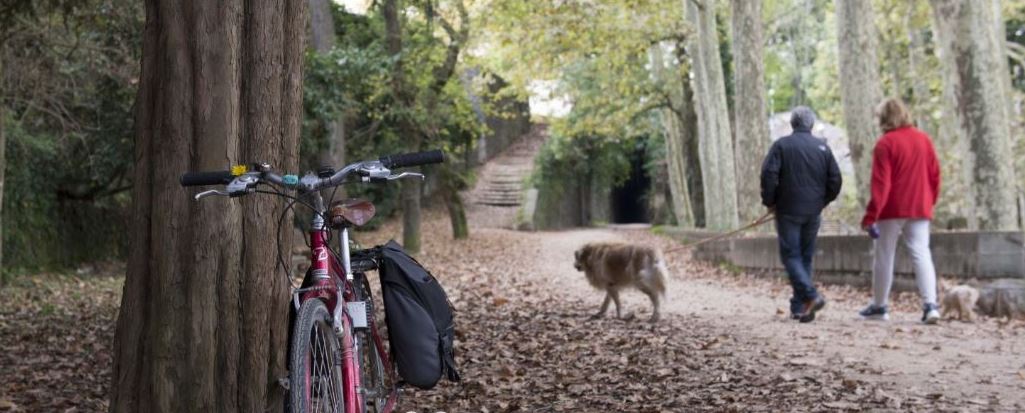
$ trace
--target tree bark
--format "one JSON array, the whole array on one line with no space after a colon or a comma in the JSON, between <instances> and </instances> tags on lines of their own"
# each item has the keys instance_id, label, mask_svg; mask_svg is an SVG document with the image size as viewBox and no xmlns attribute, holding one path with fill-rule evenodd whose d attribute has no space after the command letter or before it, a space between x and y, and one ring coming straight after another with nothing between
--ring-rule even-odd
<instances>
[{"instance_id":1,"label":"tree bark","mask_svg":"<svg viewBox=\"0 0 1025 413\"><path fill-rule=\"evenodd\" d=\"M855 174L859 204L863 207L867 204L870 193L872 152L880 131L874 110L883 97L878 71L877 48L878 43L871 1L855 0L836 0L837 38L843 40L838 42L841 96L844 118Z\"/></svg>"},{"instance_id":2,"label":"tree bark","mask_svg":"<svg viewBox=\"0 0 1025 413\"><path fill-rule=\"evenodd\" d=\"M1017 218L1013 156L1011 148L1011 112L1009 94L1009 71L1005 50L999 1L931 0L941 60L945 75L945 106L951 113L945 117L957 121L956 130L966 137L961 167L966 183L964 193L958 195L975 200L974 211L969 210L968 222L970 226L988 230L1008 230L1018 227Z\"/></svg>"},{"instance_id":3,"label":"tree bark","mask_svg":"<svg viewBox=\"0 0 1025 413\"><path fill-rule=\"evenodd\" d=\"M734 99L734 125L736 132L736 162L738 182L738 206L741 222L753 221L765 212L761 204L759 179L761 162L767 152L770 141L769 133L767 101L764 77L762 0L732 0L733 15L732 19L734 75L735 88L738 92Z\"/></svg>"},{"instance_id":4,"label":"tree bark","mask_svg":"<svg viewBox=\"0 0 1025 413\"><path fill-rule=\"evenodd\" d=\"M4 285L6 281L6 277L3 273L3 235L3 205L4 185L6 165L5 115L5 108L3 82L3 43L0 41L0 286Z\"/></svg>"},{"instance_id":5,"label":"tree bark","mask_svg":"<svg viewBox=\"0 0 1025 413\"><path fill-rule=\"evenodd\" d=\"M665 85L668 90L667 103L669 107L660 110L659 114L665 138L665 151L668 182L672 212L678 226L685 227L693 227L695 222L687 176L687 149L686 142L689 138L684 135L690 131L684 127L681 114L685 110L693 110L693 105L688 101L684 100L682 87L677 87L687 83L684 76L674 79L671 75L679 75L681 71L666 71L665 52L662 45L658 44L651 48L652 74L658 84Z\"/></svg>"},{"instance_id":6,"label":"tree bark","mask_svg":"<svg viewBox=\"0 0 1025 413\"><path fill-rule=\"evenodd\" d=\"M442 190L446 199L446 206L449 213L451 226L454 239L465 239L469 237L468 221L466 216L465 209L462 199L458 193L463 185L461 173L455 169L450 165L440 165L438 169L441 174L444 187Z\"/></svg>"},{"instance_id":7,"label":"tree bark","mask_svg":"<svg viewBox=\"0 0 1025 413\"><path fill-rule=\"evenodd\" d=\"M140 87L136 101L136 162L133 193L132 244L116 335L110 410L114 412L243 411L281 410L284 396L276 380L285 375L288 302L287 284L276 269L275 219L284 209L284 201L275 198L211 199L196 203L177 181L182 172L225 169L230 164L266 162L283 171L297 168L299 123L302 115L301 93L306 3L263 0L182 3L176 0L147 0Z\"/></svg>"},{"instance_id":8,"label":"tree bark","mask_svg":"<svg viewBox=\"0 0 1025 413\"><path fill-rule=\"evenodd\" d=\"M671 197L672 212L678 225L682 227L693 227L695 222L690 193L688 186L685 147L685 129L677 113L670 109L663 109L660 114L665 134L668 180Z\"/></svg>"},{"instance_id":9,"label":"tree bark","mask_svg":"<svg viewBox=\"0 0 1025 413\"><path fill-rule=\"evenodd\" d=\"M681 87L683 93L681 101L686 103L677 114L680 120L683 161L686 172L686 187L690 200L691 209L693 213L695 227L706 227L706 218L703 187L704 183L699 145L697 112L694 103L694 93L690 82L683 80Z\"/></svg>"},{"instance_id":10,"label":"tree bark","mask_svg":"<svg viewBox=\"0 0 1025 413\"><path fill-rule=\"evenodd\" d=\"M692 58L694 100L697 116L697 125L704 198L705 224L708 229L723 230L736 227L738 222L736 182L733 147L726 96L716 23L714 1L683 0L686 4L688 21L696 32L688 47L688 53Z\"/></svg>"},{"instance_id":11,"label":"tree bark","mask_svg":"<svg viewBox=\"0 0 1025 413\"><path fill-rule=\"evenodd\" d=\"M460 25L457 29L443 17L438 17L439 22L449 38L449 43L446 48L446 57L442 64L433 70L434 79L428 91L425 107L430 108L436 108L444 88L455 73L459 56L469 37L469 14L462 0L453 1L460 18ZM463 201L459 194L459 190L465 187L463 175L453 166L447 165L442 165L435 170L442 174L443 185L442 190L450 216L454 239L463 239L469 237L469 230ZM437 135L434 131L442 129L445 125L434 125L427 135ZM429 14L429 10L424 10L425 14Z\"/></svg>"},{"instance_id":12,"label":"tree bark","mask_svg":"<svg viewBox=\"0 0 1025 413\"><path fill-rule=\"evenodd\" d=\"M336 46L336 32L334 24L334 19L331 8L331 0L310 0L310 18L311 40L313 48L317 53L324 54L328 53ZM344 115L340 115L338 119L328 124L328 151L326 159L321 159L321 163L326 163L334 168L341 168L345 163L345 153L346 131ZM338 188L342 192L345 188Z\"/></svg>"},{"instance_id":13,"label":"tree bark","mask_svg":"<svg viewBox=\"0 0 1025 413\"><path fill-rule=\"evenodd\" d=\"M391 79L394 98L397 106L406 108L400 112L407 112L412 108L413 98L405 80L404 67L402 56L403 48L401 20L399 15L400 5L400 0L385 0L382 5L382 13L385 21L386 35L386 50L394 59ZM421 241L421 208L422 186L419 180L411 179L402 182L401 193L401 203L403 215L403 248L407 251L413 253L419 252ZM408 150L415 151L420 149L421 139L416 127L406 113L402 113L397 121L399 132L408 141Z\"/></svg>"}]
</instances>

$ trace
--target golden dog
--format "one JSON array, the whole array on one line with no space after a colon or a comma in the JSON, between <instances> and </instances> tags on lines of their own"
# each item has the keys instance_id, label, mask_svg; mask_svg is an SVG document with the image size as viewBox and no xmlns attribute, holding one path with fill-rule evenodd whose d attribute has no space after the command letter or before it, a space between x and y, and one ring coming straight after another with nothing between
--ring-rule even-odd
<instances>
[{"instance_id":1,"label":"golden dog","mask_svg":"<svg viewBox=\"0 0 1025 413\"><path fill-rule=\"evenodd\" d=\"M606 295L603 304L594 318L604 317L611 301L615 301L617 317L623 318L619 294L619 290L632 286L644 293L651 299L653 307L652 321L658 321L660 317L660 301L664 297L668 272L662 254L653 248L622 243L590 243L575 252L575 269L584 272L588 282L597 289L606 291Z\"/></svg>"}]
</instances>

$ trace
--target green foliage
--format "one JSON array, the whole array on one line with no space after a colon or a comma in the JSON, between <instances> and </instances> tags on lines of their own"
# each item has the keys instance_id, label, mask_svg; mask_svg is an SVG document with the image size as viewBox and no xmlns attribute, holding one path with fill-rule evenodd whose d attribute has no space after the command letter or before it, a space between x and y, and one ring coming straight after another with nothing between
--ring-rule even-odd
<instances>
[{"instance_id":1,"label":"green foliage","mask_svg":"<svg viewBox=\"0 0 1025 413\"><path fill-rule=\"evenodd\" d=\"M654 108L666 105L674 85L657 81L651 76L648 53L653 46L664 42L677 44L686 33L683 23L681 2L671 0L645 1L603 0L595 2L526 2L515 0L491 0L483 10L483 19L488 31L481 41L489 47L488 57L481 62L510 80L513 87L525 91L534 81L556 81L555 95L564 97L573 103L574 111L567 119L555 121L553 126L561 133L568 135L620 136L634 134L642 115Z\"/></svg>"},{"instance_id":2,"label":"green foliage","mask_svg":"<svg viewBox=\"0 0 1025 413\"><path fill-rule=\"evenodd\" d=\"M439 29L439 23L407 9L403 26L403 52L399 55L390 57L385 48L385 27L378 9L366 16L354 15L336 6L334 13L337 41L335 48L325 54L308 51L304 87L304 111L301 154L302 163L309 168L316 168L318 155L328 148L329 124L343 118L346 128L346 157L349 162L364 159L374 159L387 154L439 148L449 153L449 171L427 170L430 175L443 175L454 181L456 187L465 186L466 177L459 162L463 157L451 155L467 151L484 128L473 108L466 89L457 74L443 80L440 89L436 88L437 77L434 72L444 64L449 40ZM386 185L354 185L347 189L349 196L363 196L374 200L380 216L392 216L399 208L399 185ZM403 79L410 87L411 102L404 101L394 94L395 68L401 58ZM403 122L417 126L416 136L404 136L400 127ZM445 2L439 6L444 13L449 3Z\"/></svg>"},{"instance_id":3,"label":"green foliage","mask_svg":"<svg viewBox=\"0 0 1025 413\"><path fill-rule=\"evenodd\" d=\"M120 257L124 253L129 182L132 162L133 103L138 75L143 18L141 5L127 0L93 0L81 2L42 2L34 4L31 12L18 15L0 51L4 64L0 101L7 109L7 163L3 214L4 268L47 268L73 266L81 262Z\"/></svg>"},{"instance_id":4,"label":"green foliage","mask_svg":"<svg viewBox=\"0 0 1025 413\"><path fill-rule=\"evenodd\" d=\"M797 105L807 105L816 109L824 119L832 123L838 121L831 115L840 113L838 100L834 101L821 93L816 93L810 89L824 84L819 81L821 73L832 74L831 81L837 83L835 73L838 73L835 56L836 42L830 42L830 37L835 38L835 24L832 19L832 0L769 0L764 6L766 46L765 51L766 82L770 112L775 113L786 111Z\"/></svg>"}]
</instances>

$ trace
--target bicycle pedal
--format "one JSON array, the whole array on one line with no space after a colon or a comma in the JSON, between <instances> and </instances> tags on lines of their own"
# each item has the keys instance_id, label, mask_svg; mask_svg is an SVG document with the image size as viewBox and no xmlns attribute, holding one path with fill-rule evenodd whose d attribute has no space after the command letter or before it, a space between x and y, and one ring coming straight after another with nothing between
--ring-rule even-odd
<instances>
[{"instance_id":1,"label":"bicycle pedal","mask_svg":"<svg viewBox=\"0 0 1025 413\"><path fill-rule=\"evenodd\" d=\"M365 301L355 301L351 302L346 302L346 308L347 312L352 321L353 328L358 329L363 329L368 328L368 321L367 306Z\"/></svg>"}]
</instances>

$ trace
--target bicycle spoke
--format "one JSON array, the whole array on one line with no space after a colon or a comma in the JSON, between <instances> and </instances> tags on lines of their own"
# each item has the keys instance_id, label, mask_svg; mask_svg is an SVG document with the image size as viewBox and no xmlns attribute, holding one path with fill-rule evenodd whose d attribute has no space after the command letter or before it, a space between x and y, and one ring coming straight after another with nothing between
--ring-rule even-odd
<instances>
[{"instance_id":1,"label":"bicycle spoke","mask_svg":"<svg viewBox=\"0 0 1025 413\"><path fill-rule=\"evenodd\" d=\"M294 337L294 355L289 357L291 365L300 367L292 370L291 377L296 386L291 390L292 412L341 412L343 408L342 378L341 377L338 342L333 330L329 315L323 303L317 300L302 307L296 329L303 332Z\"/></svg>"}]
</instances>

